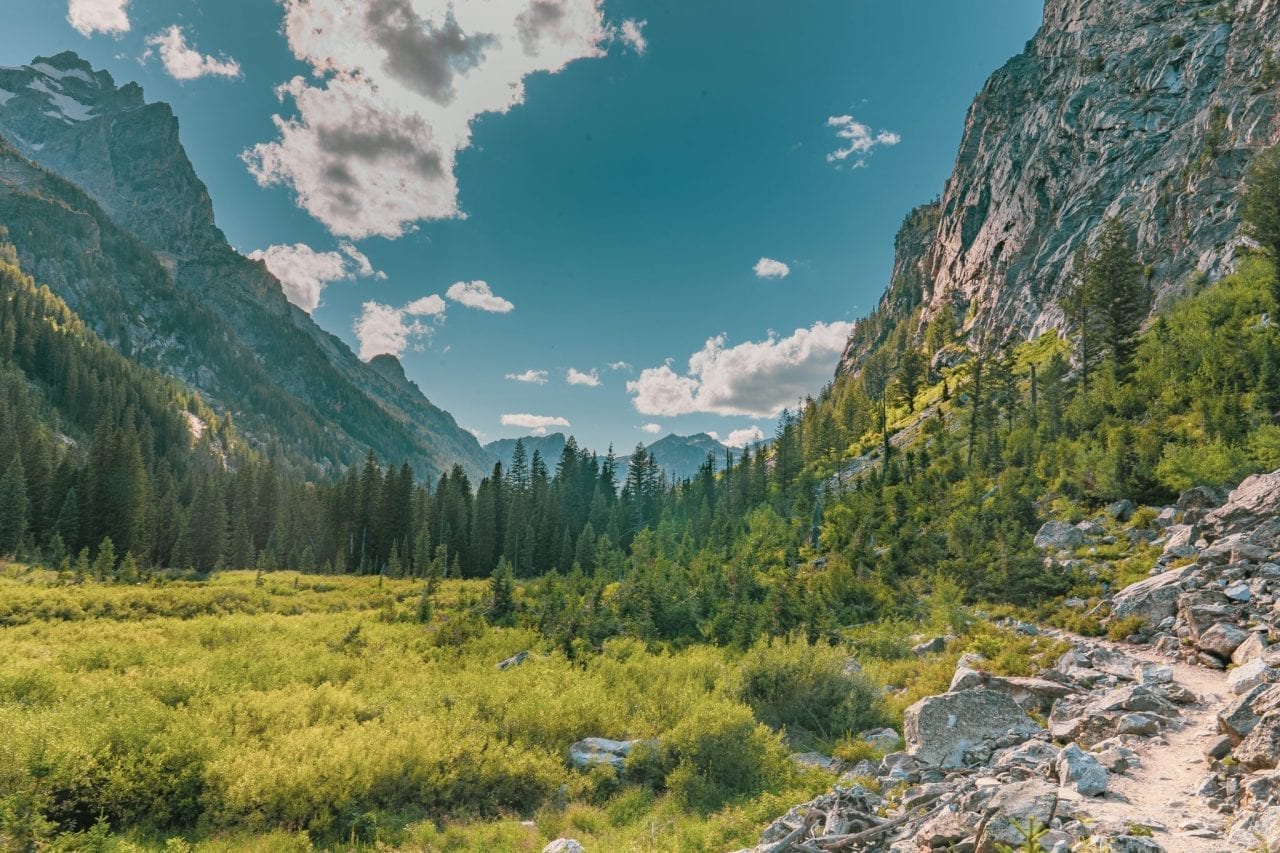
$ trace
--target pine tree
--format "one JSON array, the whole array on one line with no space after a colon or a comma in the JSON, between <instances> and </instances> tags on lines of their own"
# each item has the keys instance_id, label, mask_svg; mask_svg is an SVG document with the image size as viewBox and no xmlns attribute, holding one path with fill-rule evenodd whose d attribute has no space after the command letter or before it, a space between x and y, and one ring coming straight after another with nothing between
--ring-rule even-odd
<instances>
[{"instance_id":1,"label":"pine tree","mask_svg":"<svg viewBox=\"0 0 1280 853\"><path fill-rule=\"evenodd\" d=\"M1100 320L1103 344L1113 364L1117 378L1123 381L1129 376L1140 328L1150 309L1151 295L1129 231L1119 219L1111 218L1105 222L1096 247L1088 256L1085 267L1086 295L1094 301Z\"/></svg>"},{"instance_id":2,"label":"pine tree","mask_svg":"<svg viewBox=\"0 0 1280 853\"><path fill-rule=\"evenodd\" d=\"M100 582L108 582L115 579L116 563L116 553L113 541L108 535L100 543L97 556L93 564L93 576Z\"/></svg>"},{"instance_id":3,"label":"pine tree","mask_svg":"<svg viewBox=\"0 0 1280 853\"><path fill-rule=\"evenodd\" d=\"M511 565L504 560L495 567L490 580L490 599L487 615L490 622L497 624L506 623L515 612L515 589Z\"/></svg>"},{"instance_id":4,"label":"pine tree","mask_svg":"<svg viewBox=\"0 0 1280 853\"><path fill-rule=\"evenodd\" d=\"M907 408L909 413L915 411L915 400L920 390L927 368L927 364L923 355L918 351L912 348L908 348L899 356L898 371L895 388L897 397Z\"/></svg>"},{"instance_id":5,"label":"pine tree","mask_svg":"<svg viewBox=\"0 0 1280 853\"><path fill-rule=\"evenodd\" d=\"M0 554L14 555L18 552L27 533L29 520L29 507L26 478L20 456L15 455L0 481Z\"/></svg>"}]
</instances>

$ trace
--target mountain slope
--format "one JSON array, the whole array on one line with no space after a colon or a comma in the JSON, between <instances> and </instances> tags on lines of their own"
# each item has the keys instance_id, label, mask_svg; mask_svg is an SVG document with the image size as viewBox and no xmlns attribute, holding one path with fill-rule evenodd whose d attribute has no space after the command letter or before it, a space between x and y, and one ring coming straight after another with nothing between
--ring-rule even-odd
<instances>
[{"instance_id":1,"label":"mountain slope","mask_svg":"<svg viewBox=\"0 0 1280 853\"><path fill-rule=\"evenodd\" d=\"M263 445L278 445L324 469L349 465L371 446L383 459L408 461L423 476L434 476L458 461L471 473L483 472L485 459L478 442L395 368L363 364L346 345L285 299L279 282L262 266L231 249L214 221L211 202L180 144L176 117L165 103L147 104L136 84L116 87L109 74L96 70L70 52L0 72L0 134L13 144L0 149L0 210L23 264L67 300L87 324L124 353L179 376L242 424L247 435ZM70 229L76 239L62 239L61 229Z\"/></svg>"},{"instance_id":2,"label":"mountain slope","mask_svg":"<svg viewBox=\"0 0 1280 853\"><path fill-rule=\"evenodd\" d=\"M710 455L714 459L717 470L723 469L728 448L705 432L690 436L680 436L671 434L649 445L648 449L653 455L660 469L676 480L695 476Z\"/></svg>"},{"instance_id":3,"label":"mountain slope","mask_svg":"<svg viewBox=\"0 0 1280 853\"><path fill-rule=\"evenodd\" d=\"M954 171L938 203L910 216L899 236L894 276L876 318L855 331L840 368L848 372L894 325L911 321L913 334L942 313L951 311L960 327L1001 341L1032 336L1061 324L1060 301L1071 281L1073 254L1095 238L1105 218L1118 215L1136 230L1140 252L1150 266L1157 308L1182 292L1188 277L1200 270L1215 278L1234 267L1238 183L1254 152L1277 140L1277 85L1280 81L1280 6L1270 0L1243 0L1234 4L1187 0L1047 0L1043 26L1024 51L991 77L969 111Z\"/></svg>"}]
</instances>

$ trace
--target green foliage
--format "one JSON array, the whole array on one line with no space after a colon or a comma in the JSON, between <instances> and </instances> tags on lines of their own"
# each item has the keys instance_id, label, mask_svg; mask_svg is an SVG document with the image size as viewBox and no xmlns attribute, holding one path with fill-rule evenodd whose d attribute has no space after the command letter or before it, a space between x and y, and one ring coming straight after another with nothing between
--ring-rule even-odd
<instances>
[{"instance_id":1,"label":"green foliage","mask_svg":"<svg viewBox=\"0 0 1280 853\"><path fill-rule=\"evenodd\" d=\"M1132 635L1141 631L1147 623L1141 616L1134 615L1112 620L1107 626L1107 636L1114 641L1121 641Z\"/></svg>"},{"instance_id":2,"label":"green foliage","mask_svg":"<svg viewBox=\"0 0 1280 853\"><path fill-rule=\"evenodd\" d=\"M802 641L789 642L761 641L743 656L731 693L751 707L757 718L774 728L814 732L825 741L833 742L850 734L884 724L884 715L879 692L845 651L825 644L811 645Z\"/></svg>"},{"instance_id":3,"label":"green foliage","mask_svg":"<svg viewBox=\"0 0 1280 853\"><path fill-rule=\"evenodd\" d=\"M673 768L666 776L666 784L676 796L691 807L707 813L736 798L756 794L779 782L787 772L787 756L779 738L755 720L749 709L742 705L722 700L706 700L691 709L686 717L670 734L664 743L667 757Z\"/></svg>"}]
</instances>

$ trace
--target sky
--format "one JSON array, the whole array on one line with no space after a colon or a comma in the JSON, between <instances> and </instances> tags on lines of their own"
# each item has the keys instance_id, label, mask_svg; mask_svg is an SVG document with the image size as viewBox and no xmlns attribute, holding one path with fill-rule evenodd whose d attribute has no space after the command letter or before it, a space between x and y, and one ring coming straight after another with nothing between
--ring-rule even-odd
<instances>
[{"instance_id":1,"label":"sky","mask_svg":"<svg viewBox=\"0 0 1280 853\"><path fill-rule=\"evenodd\" d=\"M732 0L105 0L39 0L8 9L0 43L0 64L14 65L69 49L174 107L183 144L211 194L218 222L235 248L268 264L292 300L363 357L394 353L427 396L484 441L550 431L573 433L587 447L626 449L666 434L708 432L737 445L771 433L779 411L829 381L852 325L873 308L889 277L895 232L909 210L938 196L952 168L967 108L989 74L1021 50L1040 22L1043 5L1033 0Z\"/></svg>"}]
</instances>

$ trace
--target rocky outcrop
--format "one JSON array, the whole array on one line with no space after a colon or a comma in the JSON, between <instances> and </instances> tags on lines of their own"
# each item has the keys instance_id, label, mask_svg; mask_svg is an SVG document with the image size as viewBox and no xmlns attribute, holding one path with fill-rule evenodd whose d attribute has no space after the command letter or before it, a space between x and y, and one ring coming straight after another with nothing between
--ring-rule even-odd
<instances>
[{"instance_id":1,"label":"rocky outcrop","mask_svg":"<svg viewBox=\"0 0 1280 853\"><path fill-rule=\"evenodd\" d=\"M1041 729L1008 694L978 688L923 698L904 712L904 735L908 752L916 759L927 764L948 768L964 766L987 758L995 746L1007 740L1018 744Z\"/></svg>"},{"instance_id":2,"label":"rocky outcrop","mask_svg":"<svg viewBox=\"0 0 1280 853\"><path fill-rule=\"evenodd\" d=\"M619 772L625 768L627 759L637 741L619 741L598 737L590 737L572 744L569 750L569 761L573 766L584 769L596 766L607 766Z\"/></svg>"},{"instance_id":3,"label":"rocky outcrop","mask_svg":"<svg viewBox=\"0 0 1280 853\"><path fill-rule=\"evenodd\" d=\"M1207 0L1047 0L1041 28L1023 52L991 77L970 109L955 166L939 203L908 219L899 235L893 278L876 314L854 331L840 369L854 372L861 359L895 324L913 319L922 326L947 311L972 332L1002 340L1027 337L1062 325L1061 299L1070 281L1075 251L1093 240L1106 216L1121 216L1136 231L1141 255L1149 262L1158 305L1180 293L1194 272L1218 276L1234 266L1238 184L1253 153L1276 140L1280 42L1280 5L1272 0L1245 0L1221 4Z\"/></svg>"}]
</instances>

